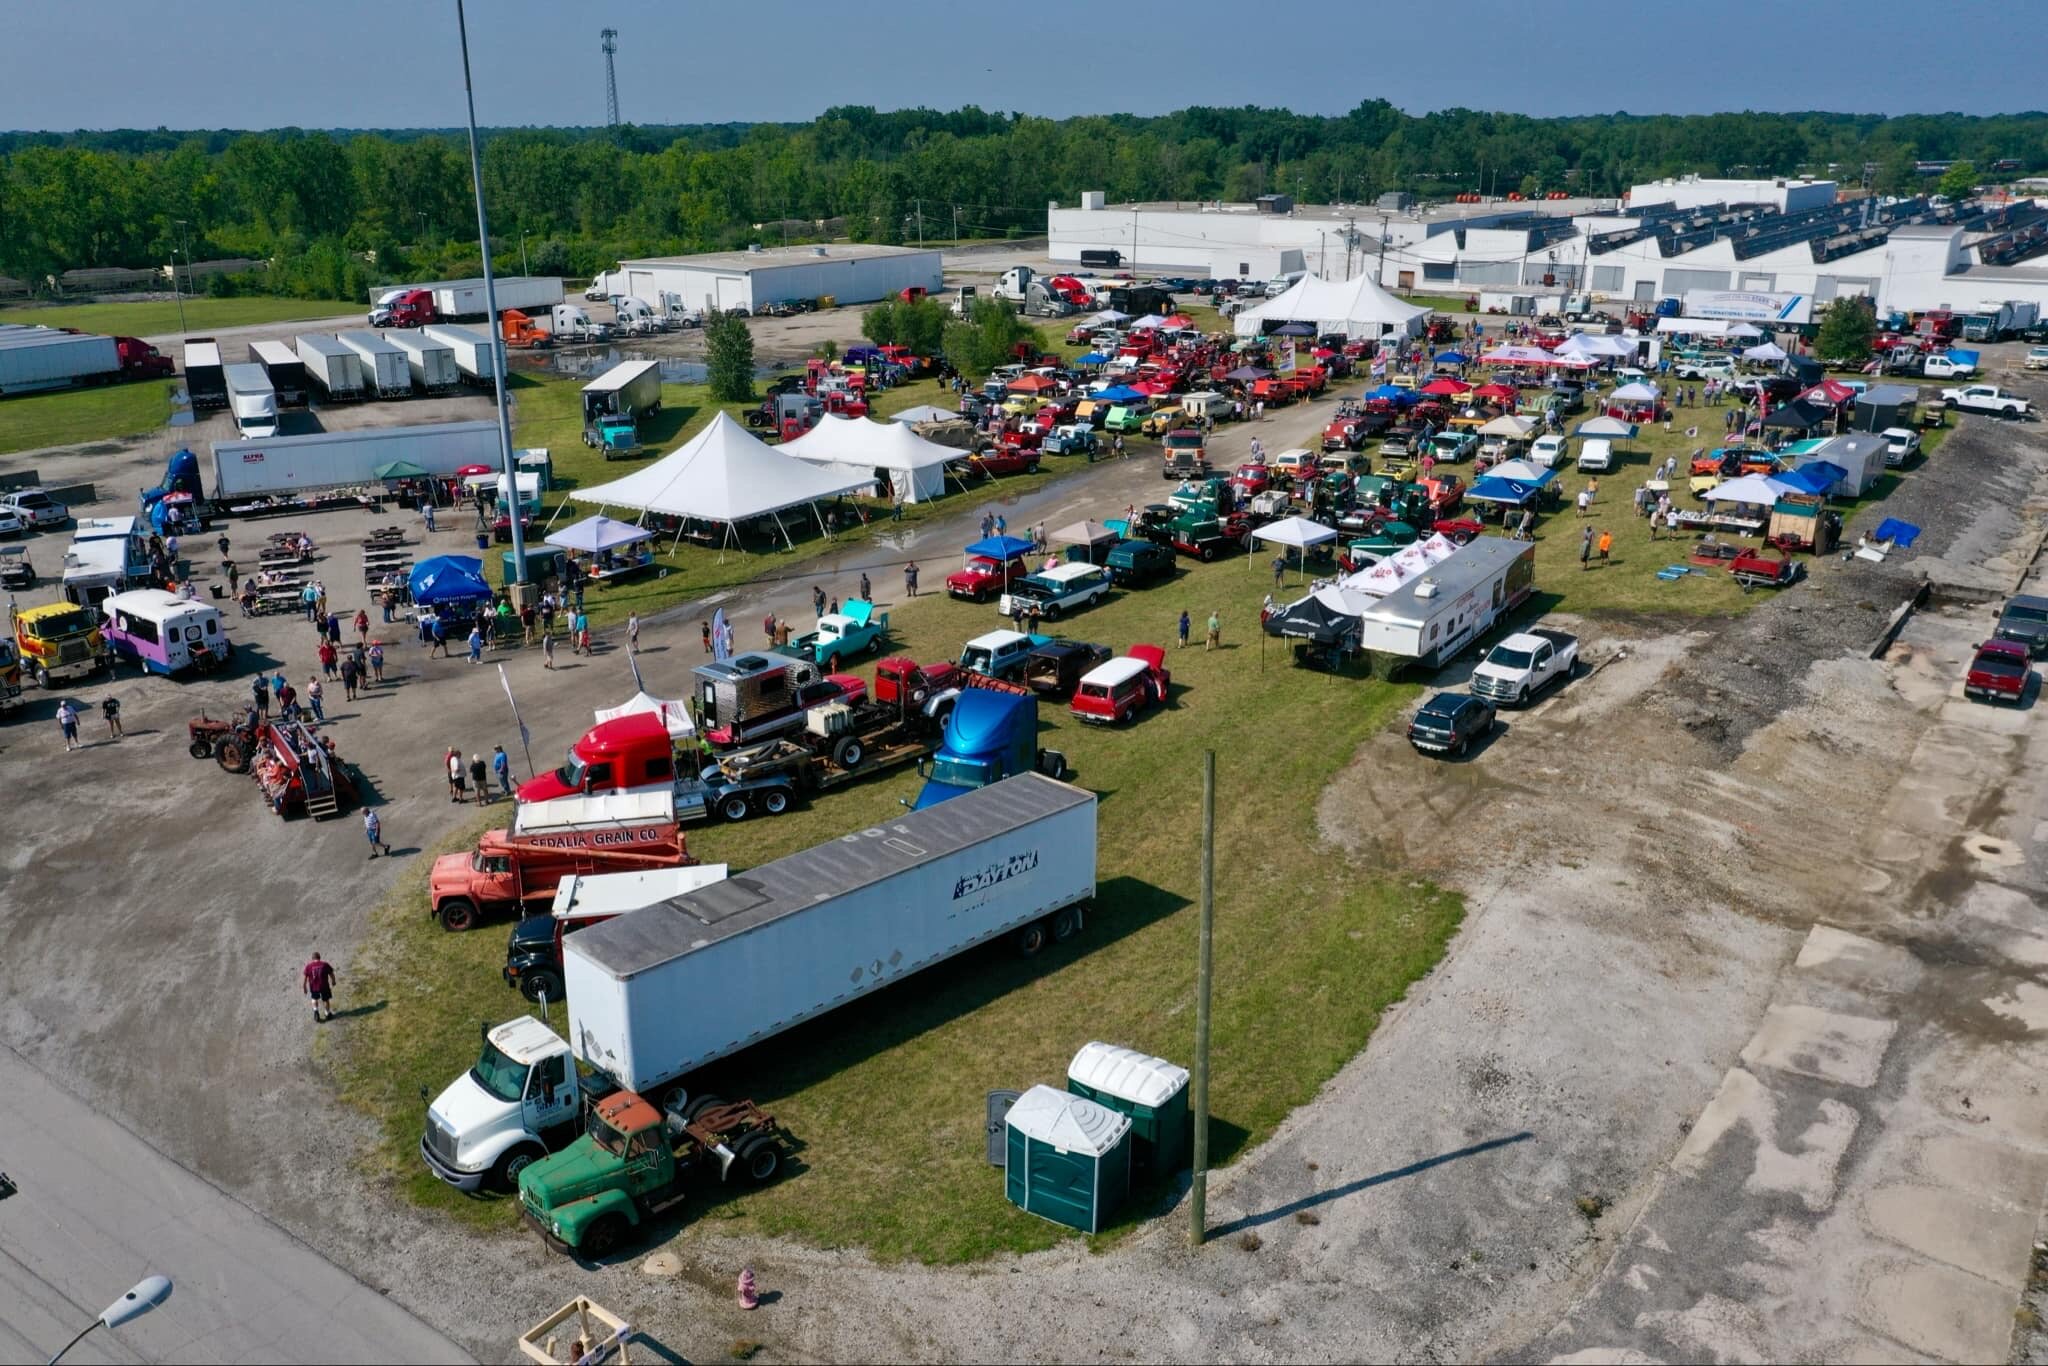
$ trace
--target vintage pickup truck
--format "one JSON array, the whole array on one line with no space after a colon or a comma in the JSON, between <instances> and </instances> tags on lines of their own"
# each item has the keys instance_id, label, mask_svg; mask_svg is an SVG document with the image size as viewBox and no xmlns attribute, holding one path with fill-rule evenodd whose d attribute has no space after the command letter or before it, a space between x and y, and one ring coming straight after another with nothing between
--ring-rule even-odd
<instances>
[{"instance_id":1,"label":"vintage pickup truck","mask_svg":"<svg viewBox=\"0 0 2048 1366\"><path fill-rule=\"evenodd\" d=\"M872 603L855 598L845 603L843 611L818 618L818 629L793 638L787 645L777 645L777 652L810 661L828 670L836 670L847 659L863 653L880 653L889 631L888 612L876 612Z\"/></svg>"}]
</instances>

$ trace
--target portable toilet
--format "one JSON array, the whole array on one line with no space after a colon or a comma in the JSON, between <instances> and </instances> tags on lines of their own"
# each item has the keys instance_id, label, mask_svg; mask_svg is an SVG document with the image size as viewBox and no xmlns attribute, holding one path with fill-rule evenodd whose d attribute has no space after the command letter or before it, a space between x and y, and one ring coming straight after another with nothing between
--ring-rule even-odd
<instances>
[{"instance_id":1,"label":"portable toilet","mask_svg":"<svg viewBox=\"0 0 2048 1366\"><path fill-rule=\"evenodd\" d=\"M1077 1052L1068 1069L1067 1090L1129 1117L1132 1123L1134 1163L1157 1173L1175 1173L1188 1163L1191 1132L1187 1069L1156 1057L1099 1041L1086 1044Z\"/></svg>"},{"instance_id":2,"label":"portable toilet","mask_svg":"<svg viewBox=\"0 0 2048 1366\"><path fill-rule=\"evenodd\" d=\"M1007 1141L1005 1186L1007 1199L1025 1211L1087 1233L1099 1232L1129 1194L1133 1124L1128 1117L1087 1099L1038 1084L1012 1104L1005 1119Z\"/></svg>"}]
</instances>

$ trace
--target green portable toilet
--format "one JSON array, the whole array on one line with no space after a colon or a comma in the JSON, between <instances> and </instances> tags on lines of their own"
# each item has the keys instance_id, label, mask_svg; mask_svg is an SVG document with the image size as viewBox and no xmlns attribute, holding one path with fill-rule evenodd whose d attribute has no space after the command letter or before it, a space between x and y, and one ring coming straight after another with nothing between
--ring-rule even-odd
<instances>
[{"instance_id":1,"label":"green portable toilet","mask_svg":"<svg viewBox=\"0 0 2048 1366\"><path fill-rule=\"evenodd\" d=\"M1129 1117L1133 1128L1133 1153L1135 1164L1157 1173L1175 1173L1188 1163L1191 1131L1188 1089L1190 1077L1188 1070L1162 1059L1103 1042L1090 1042L1077 1052L1068 1069L1067 1090Z\"/></svg>"},{"instance_id":2,"label":"green portable toilet","mask_svg":"<svg viewBox=\"0 0 2048 1366\"><path fill-rule=\"evenodd\" d=\"M567 552L563 548L530 541L525 545L526 581L536 584L544 583L549 577L562 578L566 571ZM518 561L513 552L508 550L501 553L501 570L502 582L508 585L515 581Z\"/></svg>"},{"instance_id":3,"label":"green portable toilet","mask_svg":"<svg viewBox=\"0 0 2048 1366\"><path fill-rule=\"evenodd\" d=\"M1089 1233L1099 1232L1124 1201L1129 1192L1132 1136L1130 1118L1079 1096L1037 1084L1019 1098L1006 1115L1006 1197L1025 1212Z\"/></svg>"}]
</instances>

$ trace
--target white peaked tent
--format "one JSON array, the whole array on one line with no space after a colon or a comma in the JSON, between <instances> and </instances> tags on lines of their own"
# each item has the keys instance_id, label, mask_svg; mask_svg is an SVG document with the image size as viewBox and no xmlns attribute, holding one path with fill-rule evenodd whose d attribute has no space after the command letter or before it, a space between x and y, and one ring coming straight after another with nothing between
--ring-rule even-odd
<instances>
[{"instance_id":1,"label":"white peaked tent","mask_svg":"<svg viewBox=\"0 0 2048 1366\"><path fill-rule=\"evenodd\" d=\"M1303 322L1315 327L1318 333L1340 333L1359 338L1376 339L1385 335L1412 336L1420 332L1429 309L1404 303L1365 275L1343 282L1326 281L1309 273L1281 295L1237 315L1233 322L1237 336L1259 336L1267 323Z\"/></svg>"},{"instance_id":2,"label":"white peaked tent","mask_svg":"<svg viewBox=\"0 0 2048 1366\"><path fill-rule=\"evenodd\" d=\"M790 541L780 516L783 511L808 504L825 530L816 502L863 489L873 483L872 473L857 478L791 458L764 444L722 410L702 432L652 465L605 484L571 492L570 498L580 503L658 513L725 525L728 540L736 523L771 516Z\"/></svg>"},{"instance_id":3,"label":"white peaked tent","mask_svg":"<svg viewBox=\"0 0 2048 1366\"><path fill-rule=\"evenodd\" d=\"M686 702L658 699L643 691L639 691L628 701L616 707L595 709L595 718L600 723L635 714L653 714L661 717L670 736L676 739L685 739L694 734L694 725Z\"/></svg>"},{"instance_id":4,"label":"white peaked tent","mask_svg":"<svg viewBox=\"0 0 2048 1366\"><path fill-rule=\"evenodd\" d=\"M872 483L878 470L886 471L895 494L907 503L923 501L943 495L945 465L962 457L962 452L921 437L904 424L827 414L809 432L778 447L780 453L833 474Z\"/></svg>"}]
</instances>

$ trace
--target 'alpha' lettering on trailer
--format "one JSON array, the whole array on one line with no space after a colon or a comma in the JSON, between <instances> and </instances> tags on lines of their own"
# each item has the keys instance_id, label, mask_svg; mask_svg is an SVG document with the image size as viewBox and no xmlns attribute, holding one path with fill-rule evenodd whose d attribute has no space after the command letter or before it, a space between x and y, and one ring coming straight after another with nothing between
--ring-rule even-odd
<instances>
[{"instance_id":1,"label":"'alpha' lettering on trailer","mask_svg":"<svg viewBox=\"0 0 2048 1366\"><path fill-rule=\"evenodd\" d=\"M994 864L974 874L957 880L953 899L957 900L969 895L984 891L1004 881L1035 869L1039 860L1039 852L1035 849Z\"/></svg>"}]
</instances>

